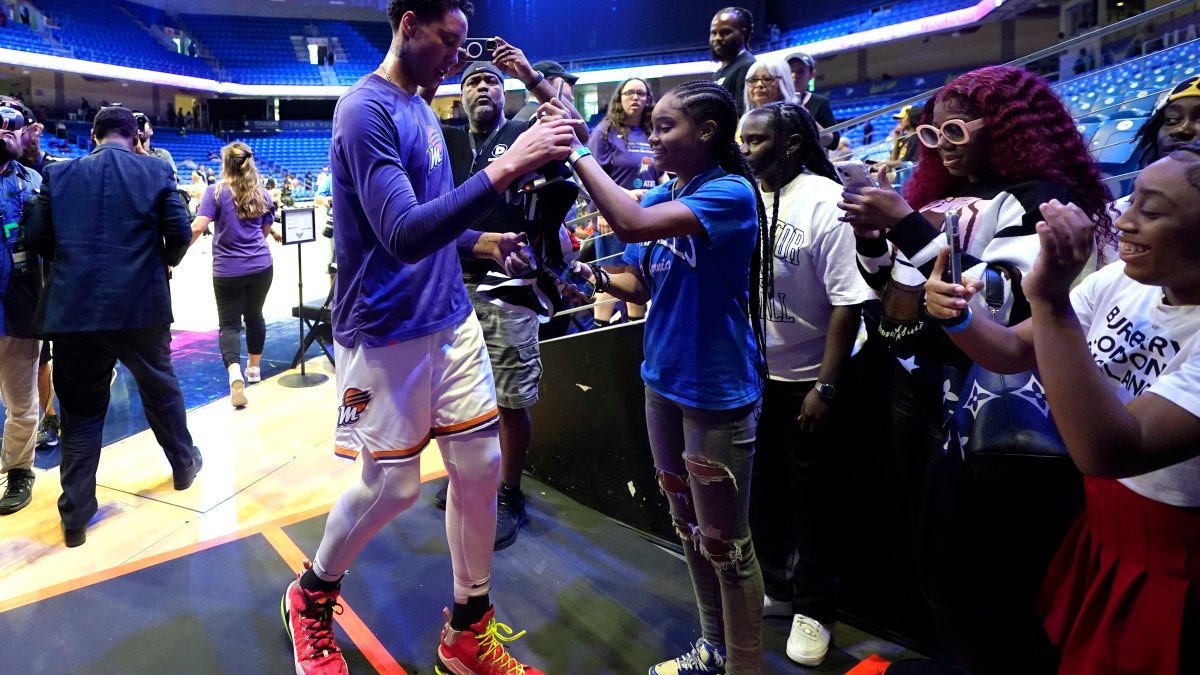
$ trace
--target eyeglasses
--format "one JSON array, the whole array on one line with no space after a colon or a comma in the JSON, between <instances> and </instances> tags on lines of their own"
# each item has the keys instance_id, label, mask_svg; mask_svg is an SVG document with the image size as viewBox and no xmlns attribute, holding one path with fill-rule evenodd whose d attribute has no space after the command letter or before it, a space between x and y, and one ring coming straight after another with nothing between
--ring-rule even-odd
<instances>
[{"instance_id":1,"label":"eyeglasses","mask_svg":"<svg viewBox=\"0 0 1200 675\"><path fill-rule=\"evenodd\" d=\"M760 76L758 77L750 78L745 81L747 85L754 86L760 84L767 86L775 83L779 78L772 76Z\"/></svg>"},{"instance_id":2,"label":"eyeglasses","mask_svg":"<svg viewBox=\"0 0 1200 675\"><path fill-rule=\"evenodd\" d=\"M949 120L942 124L940 128L930 125L918 125L916 132L922 144L930 148L937 148L943 136L951 145L963 145L969 142L972 131L978 131L987 125L985 120L981 118L968 122L956 119Z\"/></svg>"},{"instance_id":3,"label":"eyeglasses","mask_svg":"<svg viewBox=\"0 0 1200 675\"><path fill-rule=\"evenodd\" d=\"M632 90L621 92L621 96L624 98L648 98L649 96L648 92L644 91Z\"/></svg>"}]
</instances>

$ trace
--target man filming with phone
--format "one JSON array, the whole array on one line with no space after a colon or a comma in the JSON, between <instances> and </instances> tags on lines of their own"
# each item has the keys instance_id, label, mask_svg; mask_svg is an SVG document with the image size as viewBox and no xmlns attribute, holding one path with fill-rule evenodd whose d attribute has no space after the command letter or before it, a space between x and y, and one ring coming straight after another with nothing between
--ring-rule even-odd
<instances>
[{"instance_id":1,"label":"man filming with phone","mask_svg":"<svg viewBox=\"0 0 1200 675\"><path fill-rule=\"evenodd\" d=\"M490 303L477 296L477 287L487 272L498 267L487 253L497 239L522 234L531 239L537 233L529 232L522 205L505 202L496 205L477 228L483 232L470 257L460 256L464 281L482 328L494 375L500 416L501 482L498 492L495 549L500 550L514 543L526 518L524 497L520 488L523 468L531 437L530 407L537 403L541 369L537 316L515 312ZM462 78L461 102L468 119L468 130L443 126L455 186L461 185L486 166L500 159L530 123L505 117L504 77L517 77L541 104L554 99L559 93L543 73L534 70L521 50L498 37L475 43L494 47L491 61L474 60L469 63ZM434 497L438 508L445 508L445 488Z\"/></svg>"},{"instance_id":2,"label":"man filming with phone","mask_svg":"<svg viewBox=\"0 0 1200 675\"><path fill-rule=\"evenodd\" d=\"M163 148L152 146L151 141L154 134L154 129L147 115L135 109L133 113L138 126L138 132L135 141L135 152L156 157L170 165L173 182L178 183L178 177L177 166L170 152Z\"/></svg>"}]
</instances>

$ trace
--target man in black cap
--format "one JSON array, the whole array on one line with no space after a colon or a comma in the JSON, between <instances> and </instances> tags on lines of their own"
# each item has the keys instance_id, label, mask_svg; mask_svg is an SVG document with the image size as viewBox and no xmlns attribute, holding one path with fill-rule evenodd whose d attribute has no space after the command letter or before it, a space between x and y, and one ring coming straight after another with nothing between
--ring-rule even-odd
<instances>
[{"instance_id":1,"label":"man in black cap","mask_svg":"<svg viewBox=\"0 0 1200 675\"><path fill-rule=\"evenodd\" d=\"M815 58L805 52L794 52L787 57L787 62L792 73L792 79L799 101L809 112L822 130L837 124L829 99L810 90L811 83L816 74ZM822 133L822 140L825 148L835 150L840 140L840 133Z\"/></svg>"},{"instance_id":2,"label":"man in black cap","mask_svg":"<svg viewBox=\"0 0 1200 675\"><path fill-rule=\"evenodd\" d=\"M726 88L732 94L739 117L745 113L744 92L746 75L749 68L756 60L748 48L753 28L753 16L748 10L738 7L727 7L717 12L711 23L709 40L711 57L721 65L713 74L711 80Z\"/></svg>"},{"instance_id":3,"label":"man in black cap","mask_svg":"<svg viewBox=\"0 0 1200 675\"><path fill-rule=\"evenodd\" d=\"M574 105L573 88L579 78L577 75L567 72L561 64L555 61L543 60L532 64L531 69L535 74L540 74L550 86L552 91L559 95L562 102ZM513 117L513 121L529 121L543 101L531 89L528 94L526 105ZM582 142L586 145L586 139Z\"/></svg>"},{"instance_id":4,"label":"man in black cap","mask_svg":"<svg viewBox=\"0 0 1200 675\"><path fill-rule=\"evenodd\" d=\"M175 490L189 488L203 461L187 430L184 400L171 363L170 326L173 320L167 270L180 262L192 239L189 219L167 165L158 158L134 154L137 124L130 109L110 105L96 113L92 133L98 147L88 157L47 165L42 189L28 211L27 236L32 249L55 265L38 308L39 333L53 338L57 367L52 374L63 414L61 481L63 493L58 502L67 547L84 544L87 525L98 509L95 480L112 371L118 359L135 379L147 419L172 468Z\"/></svg>"},{"instance_id":5,"label":"man in black cap","mask_svg":"<svg viewBox=\"0 0 1200 675\"><path fill-rule=\"evenodd\" d=\"M520 488L523 468L531 437L530 409L538 400L541 367L538 337L539 322L535 316L514 312L477 297L477 287L487 272L500 269L489 254L494 240L505 233L522 233L530 237L521 204L500 203L476 228L485 233L476 244L471 258L460 257L465 283L482 328L493 371L500 417L501 481L497 495L496 551L513 544L526 518L524 497ZM443 132L456 188L503 155L528 125L528 121L504 118L504 79L507 74L522 80L539 105L556 97L562 81L562 98L567 98L573 77L554 62L541 62L542 71L530 65L520 49L498 39L494 62L474 61L463 71L461 103L468 120L468 130L444 125ZM445 488L435 496L435 505L445 509Z\"/></svg>"}]
</instances>

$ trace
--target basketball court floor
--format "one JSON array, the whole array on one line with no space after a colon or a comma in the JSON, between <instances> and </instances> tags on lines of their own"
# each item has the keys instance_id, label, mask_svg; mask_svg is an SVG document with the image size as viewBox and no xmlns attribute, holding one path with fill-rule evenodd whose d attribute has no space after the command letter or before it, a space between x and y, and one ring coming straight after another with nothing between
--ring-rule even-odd
<instances>
[{"instance_id":1,"label":"basketball court floor","mask_svg":"<svg viewBox=\"0 0 1200 675\"><path fill-rule=\"evenodd\" d=\"M250 405L238 411L231 407L218 351L209 267L203 239L175 273L175 363L189 409L189 427L206 461L191 490L174 492L168 464L145 425L131 378L118 368L98 477L99 512L82 547L64 548L55 503L59 493L56 451L38 454L33 504L18 513L0 518L0 631L5 637L0 673L293 673L292 656L278 613L281 593L319 543L327 511L360 467L333 457L332 440L337 397L328 360L314 347L307 355L309 371L331 374L330 381L304 390L282 387L277 376L288 369L298 341L296 320L288 318L296 297L296 251L275 246L275 282L266 308L269 324L263 382L247 388ZM527 633L511 647L516 655L553 674L644 673L650 664L685 651L698 635L694 601L684 565L675 551L567 498L550 487L527 478L529 521L515 545L496 554L493 597L501 621ZM343 584L344 612L336 618L338 634L353 673L429 673L451 588L443 515L430 502L445 473L435 444L422 455L423 499L389 526L365 550ZM823 666L804 670L783 656L790 621L768 618L765 628L765 673L879 673L889 661L914 655L901 647L838 623L834 648ZM327 249L323 242L304 248L305 296L311 300L325 297Z\"/></svg>"}]
</instances>

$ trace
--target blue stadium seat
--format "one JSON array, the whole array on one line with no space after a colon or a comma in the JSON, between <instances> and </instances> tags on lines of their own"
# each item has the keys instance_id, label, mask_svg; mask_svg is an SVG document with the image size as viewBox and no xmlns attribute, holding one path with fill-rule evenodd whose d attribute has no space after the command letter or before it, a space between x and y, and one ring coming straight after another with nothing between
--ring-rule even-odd
<instances>
[{"instance_id":1,"label":"blue stadium seat","mask_svg":"<svg viewBox=\"0 0 1200 675\"><path fill-rule=\"evenodd\" d=\"M1115 118L1104 122L1093 137L1089 146L1102 172L1114 175L1130 172L1138 169L1134 139L1146 121L1145 116L1135 118Z\"/></svg>"}]
</instances>

